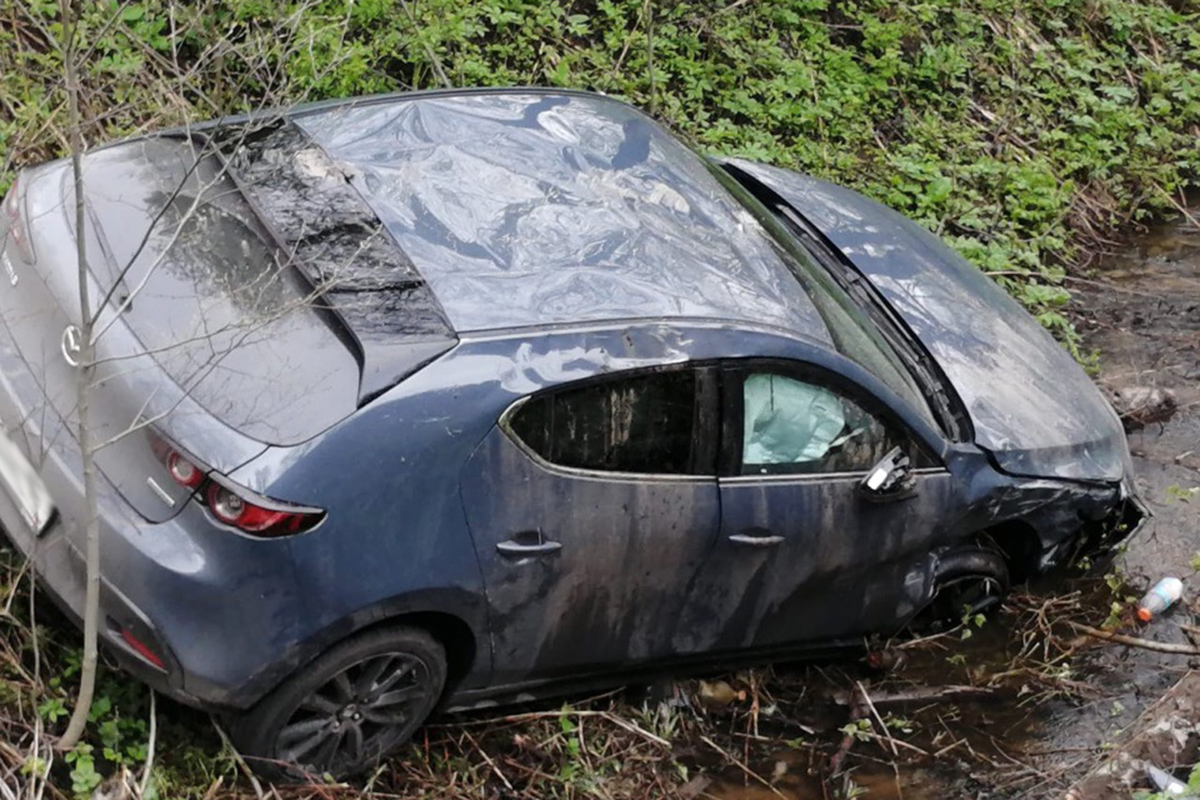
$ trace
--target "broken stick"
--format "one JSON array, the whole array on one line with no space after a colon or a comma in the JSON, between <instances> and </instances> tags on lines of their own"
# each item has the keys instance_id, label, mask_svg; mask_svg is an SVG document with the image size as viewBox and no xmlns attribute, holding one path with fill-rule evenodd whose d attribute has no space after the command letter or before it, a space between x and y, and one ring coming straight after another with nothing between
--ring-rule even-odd
<instances>
[{"instance_id":1,"label":"broken stick","mask_svg":"<svg viewBox=\"0 0 1200 800\"><path fill-rule=\"evenodd\" d=\"M1183 655L1200 656L1200 649L1192 646L1179 644L1165 643L1103 630L1079 623L1068 621L1068 625L1080 632L1093 637L1111 641L1129 646L1160 652Z\"/></svg>"}]
</instances>

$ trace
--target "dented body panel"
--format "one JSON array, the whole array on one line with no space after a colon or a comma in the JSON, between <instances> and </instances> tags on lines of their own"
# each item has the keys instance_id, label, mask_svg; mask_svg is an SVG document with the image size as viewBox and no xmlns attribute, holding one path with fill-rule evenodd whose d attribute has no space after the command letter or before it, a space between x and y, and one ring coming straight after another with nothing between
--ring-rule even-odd
<instances>
[{"instance_id":1,"label":"dented body panel","mask_svg":"<svg viewBox=\"0 0 1200 800\"><path fill-rule=\"evenodd\" d=\"M978 444L991 452L1003 469L1014 474L1072 479L1118 481L1132 471L1123 429L1115 412L1074 359L1007 292L922 227L894 211L851 190L778 168L737 159L725 162L730 168L766 186L812 223L880 291L934 357L969 410Z\"/></svg>"},{"instance_id":2,"label":"dented body panel","mask_svg":"<svg viewBox=\"0 0 1200 800\"><path fill-rule=\"evenodd\" d=\"M823 652L901 629L928 606L947 572L976 550L1020 531L1037 570L1129 533L1132 477L1124 443L1109 428L1103 399L1028 329L1035 324L917 232L848 192L737 162L797 206L877 286L950 378L933 393L964 400L976 436L957 436L887 338L848 312L848 296L813 298L823 284L795 267L761 215L648 118L614 101L578 93L522 90L431 94L307 108L255 140L294 168L279 184L244 163L257 188L246 193L311 281L324 251L365 244L376 274L353 273L331 305L358 337L356 405L338 407L293 437L237 435L193 402L160 429L251 493L326 513L319 526L298 535L254 539L218 523L203 504L184 500L171 513L143 514L145 473L136 472L137 504L115 467L101 477L105 612L163 652L166 668L152 669L109 628L101 636L131 672L182 701L210 708L246 709L329 646L380 623L421 625L444 634L455 659L444 707L459 709L620 681L635 673ZM744 471L727 456L745 442L732 427L741 374L752 365L804 368L877 417L918 462L909 492L879 501L864 499L865 467L836 472ZM79 454L67 405L48 404L29 347L35 332L18 330L0 342L0 419L26 420L9 430L55 496L60 517L40 541L0 490L0 522L68 611L81 603ZM603 405L623 445L672 425L669 413L638 429L627 419L637 407L619 380L662 373L695 376L688 407L693 434L687 467L666 474L554 464L514 432L522 408L577 387L610 387ZM344 212L311 237L284 198L299 192L344 199ZM1030 364L1063 371L1072 394L1063 398L1029 376ZM949 310L967 293L970 324ZM38 443L46 430L61 434L44 453ZM374 289L390 293L386 306L370 304ZM44 259L67 257L47 245ZM1022 382L1034 397L1013 397ZM407 307L416 319L392 320ZM1015 346L987 338L1013 335Z\"/></svg>"}]
</instances>

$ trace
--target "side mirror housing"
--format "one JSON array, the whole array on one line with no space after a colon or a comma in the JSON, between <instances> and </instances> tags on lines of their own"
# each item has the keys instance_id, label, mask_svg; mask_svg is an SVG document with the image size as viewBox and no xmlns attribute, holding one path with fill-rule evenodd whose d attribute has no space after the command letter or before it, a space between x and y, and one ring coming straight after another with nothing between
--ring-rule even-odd
<instances>
[{"instance_id":1,"label":"side mirror housing","mask_svg":"<svg viewBox=\"0 0 1200 800\"><path fill-rule=\"evenodd\" d=\"M909 457L897 446L887 453L868 473L859 484L859 495L870 502L887 502L908 498L916 495L916 484L915 475Z\"/></svg>"}]
</instances>

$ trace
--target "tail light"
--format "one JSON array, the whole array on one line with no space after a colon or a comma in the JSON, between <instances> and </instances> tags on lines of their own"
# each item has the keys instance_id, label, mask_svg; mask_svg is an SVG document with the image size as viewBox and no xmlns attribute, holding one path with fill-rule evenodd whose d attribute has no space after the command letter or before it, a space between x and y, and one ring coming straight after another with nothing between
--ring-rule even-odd
<instances>
[{"instance_id":1,"label":"tail light","mask_svg":"<svg viewBox=\"0 0 1200 800\"><path fill-rule=\"evenodd\" d=\"M205 472L190 460L175 451L171 451L167 457L167 467L172 479L181 485L188 488L196 488L205 480Z\"/></svg>"},{"instance_id":2,"label":"tail light","mask_svg":"<svg viewBox=\"0 0 1200 800\"><path fill-rule=\"evenodd\" d=\"M35 263L35 255L29 235L28 225L22 212L23 201L23 194L19 177L12 185L3 203L3 212L8 225L8 244L18 257L24 262L30 264Z\"/></svg>"},{"instance_id":3,"label":"tail light","mask_svg":"<svg viewBox=\"0 0 1200 800\"><path fill-rule=\"evenodd\" d=\"M220 522L252 535L263 537L274 537L295 534L311 529L324 518L325 512L320 509L293 505L261 496L237 485L224 476L212 471L160 440L160 452L171 478L182 486L194 490L192 497L206 506L211 514Z\"/></svg>"},{"instance_id":4,"label":"tail light","mask_svg":"<svg viewBox=\"0 0 1200 800\"><path fill-rule=\"evenodd\" d=\"M218 520L246 532L261 536L279 536L299 533L312 528L324 517L324 512L318 509L297 507L252 495L245 489L232 487L228 482L220 483L211 480L206 495L209 509Z\"/></svg>"}]
</instances>

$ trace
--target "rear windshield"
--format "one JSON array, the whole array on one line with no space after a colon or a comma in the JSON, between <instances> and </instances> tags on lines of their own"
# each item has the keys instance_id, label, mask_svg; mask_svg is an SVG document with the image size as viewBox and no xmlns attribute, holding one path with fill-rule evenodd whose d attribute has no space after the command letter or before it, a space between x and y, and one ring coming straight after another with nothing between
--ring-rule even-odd
<instances>
[{"instance_id":1,"label":"rear windshield","mask_svg":"<svg viewBox=\"0 0 1200 800\"><path fill-rule=\"evenodd\" d=\"M293 444L316 435L356 409L360 370L354 354L317 310L309 284L277 261L267 235L225 171L221 160L200 153L201 144L175 139L148 139L105 149L88 156L84 173L91 270L103 291L115 286L109 306L123 308L119 321L129 326L170 377L213 415L251 437L274 444Z\"/></svg>"}]
</instances>

